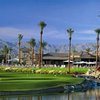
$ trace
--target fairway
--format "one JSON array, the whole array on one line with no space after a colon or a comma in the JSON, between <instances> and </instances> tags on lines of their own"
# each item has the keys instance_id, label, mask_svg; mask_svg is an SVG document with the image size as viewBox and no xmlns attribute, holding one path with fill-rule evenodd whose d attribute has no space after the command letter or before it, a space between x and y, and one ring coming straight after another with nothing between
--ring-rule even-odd
<instances>
[{"instance_id":1,"label":"fairway","mask_svg":"<svg viewBox=\"0 0 100 100\"><path fill-rule=\"evenodd\" d=\"M63 86L66 84L77 84L81 83L84 79L79 78L75 78L70 75L61 75L57 74L59 75L45 74L35 74L29 73L31 74L26 73L22 73L10 72L0 72L0 91L20 91L35 90L44 89L52 87Z\"/></svg>"}]
</instances>

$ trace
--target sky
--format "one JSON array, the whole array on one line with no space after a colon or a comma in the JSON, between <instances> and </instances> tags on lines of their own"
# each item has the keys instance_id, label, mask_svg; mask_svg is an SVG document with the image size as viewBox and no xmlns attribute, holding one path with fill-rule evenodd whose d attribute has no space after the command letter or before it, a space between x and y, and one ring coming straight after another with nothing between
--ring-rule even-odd
<instances>
[{"instance_id":1,"label":"sky","mask_svg":"<svg viewBox=\"0 0 100 100\"><path fill-rule=\"evenodd\" d=\"M51 44L64 44L68 43L68 34L66 30L69 28L71 28L75 31L74 32L72 36L72 42L75 43L84 43L95 42L96 38L96 34L94 30L98 28L100 28L100 16L99 18L100 12L100 0L0 0L0 39L12 42L16 42L19 33L23 34L23 41L28 41L32 38L34 38L38 41L39 41L40 35L40 30L39 23L40 21L44 21L47 25L44 29L43 40Z\"/></svg>"}]
</instances>

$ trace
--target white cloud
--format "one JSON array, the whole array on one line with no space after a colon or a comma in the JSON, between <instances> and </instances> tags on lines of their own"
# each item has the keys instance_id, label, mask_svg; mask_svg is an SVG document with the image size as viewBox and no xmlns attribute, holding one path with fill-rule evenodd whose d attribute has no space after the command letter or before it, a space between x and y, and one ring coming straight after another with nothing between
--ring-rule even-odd
<instances>
[{"instance_id":1,"label":"white cloud","mask_svg":"<svg viewBox=\"0 0 100 100\"><path fill-rule=\"evenodd\" d=\"M0 27L0 38L10 40L11 42L12 39L16 39L17 41L17 37L19 33L23 34L24 36L23 40L24 39L27 39L32 37L36 35L36 36L38 35L34 33L37 33L30 29L21 29L10 27Z\"/></svg>"},{"instance_id":2,"label":"white cloud","mask_svg":"<svg viewBox=\"0 0 100 100\"><path fill-rule=\"evenodd\" d=\"M77 33L81 34L85 33L83 34L95 34L94 30L80 30L82 31L77 31Z\"/></svg>"},{"instance_id":3,"label":"white cloud","mask_svg":"<svg viewBox=\"0 0 100 100\"><path fill-rule=\"evenodd\" d=\"M26 41L33 37L34 38L37 40L39 40L40 36L40 30L36 28L37 29L21 29L10 27L0 27L0 38L4 40L10 41L14 40L12 41L17 41L17 37L19 33L23 34L24 37L23 38L24 41ZM66 32L61 30L59 31L55 29L46 29L45 31L44 29L43 39L50 43L54 42L58 43L56 42L60 43L58 42L66 43L66 42L68 39L67 33ZM78 41L82 40L83 41L91 40L90 41L96 40L95 39L94 35L90 35L93 34L95 34L94 30L82 30L80 31L75 31L72 38L73 40L78 42Z\"/></svg>"},{"instance_id":4,"label":"white cloud","mask_svg":"<svg viewBox=\"0 0 100 100\"><path fill-rule=\"evenodd\" d=\"M21 29L10 27L0 27L0 38L4 40L11 41L17 41L17 38L19 33L23 34L24 38L23 36L23 41L27 41L31 38L33 37L34 38L37 40L41 39L40 38L40 30L36 28L37 29ZM61 40L63 42L62 40L66 40L67 38L66 34L65 33L65 32L58 31L54 29L55 30L46 29L48 30L44 30L43 39L50 43L60 41Z\"/></svg>"},{"instance_id":5,"label":"white cloud","mask_svg":"<svg viewBox=\"0 0 100 100\"><path fill-rule=\"evenodd\" d=\"M95 37L87 37L86 36L77 38L79 41L80 43L81 40L86 42L87 41L95 41L96 40ZM76 39L75 38L75 40L76 40Z\"/></svg>"},{"instance_id":6,"label":"white cloud","mask_svg":"<svg viewBox=\"0 0 100 100\"><path fill-rule=\"evenodd\" d=\"M66 34L65 33L61 31L54 30L50 31L52 30L48 31L47 31L45 35L46 38L59 39L65 39L66 38Z\"/></svg>"},{"instance_id":7,"label":"white cloud","mask_svg":"<svg viewBox=\"0 0 100 100\"><path fill-rule=\"evenodd\" d=\"M5 36L15 36L15 34L19 32L19 29L8 27L0 27L0 35Z\"/></svg>"}]
</instances>

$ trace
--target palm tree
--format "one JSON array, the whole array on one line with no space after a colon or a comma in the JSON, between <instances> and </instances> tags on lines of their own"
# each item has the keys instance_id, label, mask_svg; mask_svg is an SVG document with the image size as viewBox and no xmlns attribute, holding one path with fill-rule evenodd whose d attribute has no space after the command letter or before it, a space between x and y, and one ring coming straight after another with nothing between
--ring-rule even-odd
<instances>
[{"instance_id":1,"label":"palm tree","mask_svg":"<svg viewBox=\"0 0 100 100\"><path fill-rule=\"evenodd\" d=\"M47 42L43 41L42 44L42 56L44 53L45 48L46 50ZM42 64L43 64L43 63L42 62Z\"/></svg>"},{"instance_id":2,"label":"palm tree","mask_svg":"<svg viewBox=\"0 0 100 100\"><path fill-rule=\"evenodd\" d=\"M70 62L71 50L71 43L72 35L74 31L72 28L68 28L70 29L67 29L67 31L69 39L69 55L68 62L69 74L70 72Z\"/></svg>"},{"instance_id":3,"label":"palm tree","mask_svg":"<svg viewBox=\"0 0 100 100\"><path fill-rule=\"evenodd\" d=\"M32 59L32 66L34 62L34 48L36 44L36 42L34 38L31 38L29 42L28 42L30 46L30 51L32 51L31 57Z\"/></svg>"},{"instance_id":4,"label":"palm tree","mask_svg":"<svg viewBox=\"0 0 100 100\"><path fill-rule=\"evenodd\" d=\"M96 29L95 31L97 34L96 42L97 40L96 47L96 68L98 68L98 55L99 45L99 41L100 29Z\"/></svg>"},{"instance_id":5,"label":"palm tree","mask_svg":"<svg viewBox=\"0 0 100 100\"><path fill-rule=\"evenodd\" d=\"M8 55L10 50L11 49L7 47L9 46L5 45L4 46L2 50L3 55L4 53L5 58L5 62L7 65L8 59Z\"/></svg>"},{"instance_id":6,"label":"palm tree","mask_svg":"<svg viewBox=\"0 0 100 100\"><path fill-rule=\"evenodd\" d=\"M72 49L72 58L74 62L74 59L75 53L79 53L78 52L75 47L73 48Z\"/></svg>"},{"instance_id":7,"label":"palm tree","mask_svg":"<svg viewBox=\"0 0 100 100\"><path fill-rule=\"evenodd\" d=\"M40 48L39 52L40 50L39 55L39 66L41 69L42 63L42 45L43 39L42 41L43 30L46 26L46 23L43 21L42 20L39 24L40 28Z\"/></svg>"},{"instance_id":8,"label":"palm tree","mask_svg":"<svg viewBox=\"0 0 100 100\"><path fill-rule=\"evenodd\" d=\"M43 41L42 44L42 49L44 50L47 45L47 42Z\"/></svg>"},{"instance_id":9,"label":"palm tree","mask_svg":"<svg viewBox=\"0 0 100 100\"><path fill-rule=\"evenodd\" d=\"M85 52L89 55L90 55L92 51L90 47L89 47L85 49ZM90 58L88 60L90 63Z\"/></svg>"},{"instance_id":10,"label":"palm tree","mask_svg":"<svg viewBox=\"0 0 100 100\"><path fill-rule=\"evenodd\" d=\"M7 48L9 49L8 56L8 65L9 63L9 59L12 59L12 50L14 49L10 48Z\"/></svg>"},{"instance_id":11,"label":"palm tree","mask_svg":"<svg viewBox=\"0 0 100 100\"><path fill-rule=\"evenodd\" d=\"M91 47L90 49L89 47L85 49L86 53L90 54L91 50L92 52Z\"/></svg>"},{"instance_id":12,"label":"palm tree","mask_svg":"<svg viewBox=\"0 0 100 100\"><path fill-rule=\"evenodd\" d=\"M23 36L22 34L18 34L18 45L19 51L17 52L19 52L18 56L19 60L19 64L21 64L21 43Z\"/></svg>"}]
</instances>

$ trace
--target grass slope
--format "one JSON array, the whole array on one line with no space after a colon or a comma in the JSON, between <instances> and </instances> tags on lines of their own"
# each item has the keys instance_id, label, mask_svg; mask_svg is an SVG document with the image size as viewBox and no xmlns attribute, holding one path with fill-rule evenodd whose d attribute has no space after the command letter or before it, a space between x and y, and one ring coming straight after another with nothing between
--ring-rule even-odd
<instances>
[{"instance_id":1,"label":"grass slope","mask_svg":"<svg viewBox=\"0 0 100 100\"><path fill-rule=\"evenodd\" d=\"M70 75L60 75L44 74L35 74L29 73L31 74L26 73L22 73L10 72L0 72L0 91L18 91L29 90L33 90L46 88L51 87L59 86L67 84L69 85L70 84L77 84L81 83L84 79L79 78L75 78Z\"/></svg>"}]
</instances>

